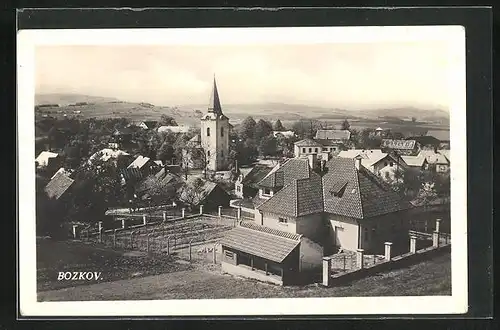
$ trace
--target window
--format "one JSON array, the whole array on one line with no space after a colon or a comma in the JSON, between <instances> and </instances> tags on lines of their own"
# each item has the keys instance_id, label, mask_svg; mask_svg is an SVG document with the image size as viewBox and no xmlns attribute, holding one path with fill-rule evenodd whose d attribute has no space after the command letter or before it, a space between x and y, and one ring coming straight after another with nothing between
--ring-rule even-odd
<instances>
[{"instance_id":1,"label":"window","mask_svg":"<svg viewBox=\"0 0 500 330\"><path fill-rule=\"evenodd\" d=\"M224 135L224 129L225 128L221 127L221 132L220 130L221 134L221 137L225 136Z\"/></svg>"},{"instance_id":2,"label":"window","mask_svg":"<svg viewBox=\"0 0 500 330\"><path fill-rule=\"evenodd\" d=\"M265 188L263 194L266 195L270 195L271 193L270 189L269 188Z\"/></svg>"},{"instance_id":3,"label":"window","mask_svg":"<svg viewBox=\"0 0 500 330\"><path fill-rule=\"evenodd\" d=\"M279 223L286 223L289 221L285 218L279 217L278 219Z\"/></svg>"},{"instance_id":4,"label":"window","mask_svg":"<svg viewBox=\"0 0 500 330\"><path fill-rule=\"evenodd\" d=\"M387 160L385 163L384 161L384 167L388 165L388 164Z\"/></svg>"},{"instance_id":5,"label":"window","mask_svg":"<svg viewBox=\"0 0 500 330\"><path fill-rule=\"evenodd\" d=\"M318 151L318 148L315 148L315 153L319 152Z\"/></svg>"},{"instance_id":6,"label":"window","mask_svg":"<svg viewBox=\"0 0 500 330\"><path fill-rule=\"evenodd\" d=\"M328 148L322 148L322 151L328 151Z\"/></svg>"},{"instance_id":7,"label":"window","mask_svg":"<svg viewBox=\"0 0 500 330\"><path fill-rule=\"evenodd\" d=\"M231 251L225 250L224 253L225 257L230 258L228 259L233 259L234 253Z\"/></svg>"},{"instance_id":8,"label":"window","mask_svg":"<svg viewBox=\"0 0 500 330\"><path fill-rule=\"evenodd\" d=\"M210 128L208 127L206 131L207 131L207 134L205 135L210 136Z\"/></svg>"},{"instance_id":9,"label":"window","mask_svg":"<svg viewBox=\"0 0 500 330\"><path fill-rule=\"evenodd\" d=\"M392 162L390 162L390 167L393 167L394 163Z\"/></svg>"},{"instance_id":10,"label":"window","mask_svg":"<svg viewBox=\"0 0 500 330\"><path fill-rule=\"evenodd\" d=\"M385 172L385 177L386 179L390 179L390 175L389 172Z\"/></svg>"},{"instance_id":11,"label":"window","mask_svg":"<svg viewBox=\"0 0 500 330\"><path fill-rule=\"evenodd\" d=\"M308 151L310 153L312 153L312 148L309 148Z\"/></svg>"},{"instance_id":12,"label":"window","mask_svg":"<svg viewBox=\"0 0 500 330\"><path fill-rule=\"evenodd\" d=\"M240 186L236 186L236 191L239 192L241 191L241 187Z\"/></svg>"},{"instance_id":13,"label":"window","mask_svg":"<svg viewBox=\"0 0 500 330\"><path fill-rule=\"evenodd\" d=\"M207 151L207 157L210 157L210 151Z\"/></svg>"},{"instance_id":14,"label":"window","mask_svg":"<svg viewBox=\"0 0 500 330\"><path fill-rule=\"evenodd\" d=\"M306 153L306 148L302 148L302 153Z\"/></svg>"}]
</instances>

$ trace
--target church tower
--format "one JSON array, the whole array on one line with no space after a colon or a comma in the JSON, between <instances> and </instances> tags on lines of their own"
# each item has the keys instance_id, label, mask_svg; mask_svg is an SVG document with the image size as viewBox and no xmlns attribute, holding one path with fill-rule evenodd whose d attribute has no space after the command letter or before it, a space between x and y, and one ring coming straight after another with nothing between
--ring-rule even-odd
<instances>
[{"instance_id":1,"label":"church tower","mask_svg":"<svg viewBox=\"0 0 500 330\"><path fill-rule=\"evenodd\" d=\"M223 114L218 93L216 82L214 77L213 85L207 113L202 116L201 121L201 145L204 150L207 162L207 169L214 171L227 170L228 166L229 146L229 132L230 128L229 119Z\"/></svg>"}]
</instances>

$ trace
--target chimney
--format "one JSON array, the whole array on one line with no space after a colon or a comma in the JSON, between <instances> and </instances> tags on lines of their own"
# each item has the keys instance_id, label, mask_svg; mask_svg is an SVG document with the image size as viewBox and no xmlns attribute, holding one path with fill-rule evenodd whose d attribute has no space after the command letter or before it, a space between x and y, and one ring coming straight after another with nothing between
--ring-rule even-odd
<instances>
[{"instance_id":1,"label":"chimney","mask_svg":"<svg viewBox=\"0 0 500 330\"><path fill-rule=\"evenodd\" d=\"M359 170L361 166L361 157L357 157L356 159L355 157L355 166L357 170Z\"/></svg>"},{"instance_id":2,"label":"chimney","mask_svg":"<svg viewBox=\"0 0 500 330\"><path fill-rule=\"evenodd\" d=\"M309 165L311 169L315 169L317 161L317 155L315 154L311 154L307 156L309 163Z\"/></svg>"}]
</instances>

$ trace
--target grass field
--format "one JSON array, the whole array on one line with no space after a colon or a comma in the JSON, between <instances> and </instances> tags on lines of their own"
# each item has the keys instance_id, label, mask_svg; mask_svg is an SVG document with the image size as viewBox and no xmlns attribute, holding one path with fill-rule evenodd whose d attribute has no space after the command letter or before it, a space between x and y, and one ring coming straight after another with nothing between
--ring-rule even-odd
<instances>
[{"instance_id":1,"label":"grass field","mask_svg":"<svg viewBox=\"0 0 500 330\"><path fill-rule=\"evenodd\" d=\"M91 247L85 256L75 258L74 254L87 251L79 244L65 242L67 251L60 245L57 253L52 250L52 259L45 256L38 267L51 263L50 270L38 271L42 278L39 284L38 300L43 301L92 300L137 300L257 298L326 297L366 296L396 296L451 295L451 261L449 253L402 269L396 269L358 280L344 285L327 288L311 285L303 287L280 287L221 274L218 265L199 264L188 270L189 265L178 264L164 260L152 261L143 257L128 258L119 255L114 262L113 256L98 250L91 252ZM101 271L106 278L106 283L87 283L55 290L58 286L51 276L56 276L55 272L65 268L79 270ZM142 271L141 278L133 278L132 272ZM99 268L98 264L107 264L105 268ZM66 256L66 260L61 260L60 254ZM128 259L128 263L123 263Z\"/></svg>"},{"instance_id":2,"label":"grass field","mask_svg":"<svg viewBox=\"0 0 500 330\"><path fill-rule=\"evenodd\" d=\"M59 289L72 286L89 285L97 281L57 281L58 272L77 271L102 272L102 278L98 282L106 282L158 274L180 271L189 269L190 265L180 264L176 263L166 257L158 258L153 258L146 256L142 253L133 253L122 251L114 251L110 249L100 248L80 242L66 241L54 241L46 239L39 239L37 242L37 287L38 291Z\"/></svg>"}]
</instances>

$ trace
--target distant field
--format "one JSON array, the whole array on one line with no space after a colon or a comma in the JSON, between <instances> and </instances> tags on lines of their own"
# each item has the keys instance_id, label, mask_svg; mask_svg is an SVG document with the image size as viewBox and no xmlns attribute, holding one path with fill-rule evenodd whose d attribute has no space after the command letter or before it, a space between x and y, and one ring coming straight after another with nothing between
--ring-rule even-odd
<instances>
[{"instance_id":1,"label":"distant field","mask_svg":"<svg viewBox=\"0 0 500 330\"><path fill-rule=\"evenodd\" d=\"M451 295L451 260L449 252L431 259L405 268L397 269L381 273L346 284L328 288L311 285L303 287L281 287L221 274L218 266L205 264L197 265L191 270L170 270L139 278L122 277L127 279L95 284L83 285L56 290L39 292L37 297L42 301L83 300L129 300L200 299L249 298L284 298L307 297L338 297L361 296L400 296ZM79 270L88 268L85 257L89 253L84 253L82 257L74 253L79 253L70 246L74 243L70 243L65 247L70 252L63 252L62 245L57 249L53 246L53 260L57 260L60 254L72 254L78 260L72 261L69 257L60 262L60 268L67 261L75 269ZM115 263L122 272L131 272L129 265L124 263ZM97 268L95 264L92 270L107 273L107 268ZM150 272L146 263L142 268L142 272ZM52 265L54 271L60 269ZM104 260L108 259L103 252ZM178 267L187 265L174 265ZM101 253L92 252L97 255Z\"/></svg>"}]
</instances>

